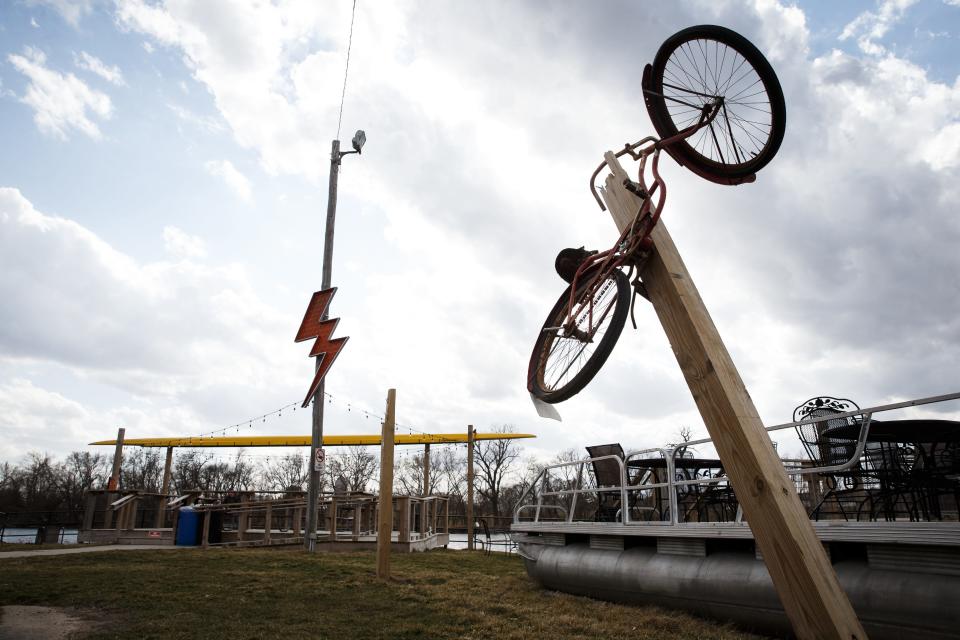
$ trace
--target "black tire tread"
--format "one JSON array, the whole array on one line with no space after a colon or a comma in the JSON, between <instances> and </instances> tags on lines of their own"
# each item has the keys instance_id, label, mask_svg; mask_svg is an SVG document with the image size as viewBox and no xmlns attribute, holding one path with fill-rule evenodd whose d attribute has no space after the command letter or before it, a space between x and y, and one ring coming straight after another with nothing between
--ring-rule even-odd
<instances>
[{"instance_id":1,"label":"black tire tread","mask_svg":"<svg viewBox=\"0 0 960 640\"><path fill-rule=\"evenodd\" d=\"M548 334L542 329L535 343L528 368L528 385L530 390L538 399L551 404L558 403L568 399L580 392L597 374L611 353L624 327L630 304L630 286L627 276L617 268L613 273L617 289L617 296L610 324L593 353L582 369L561 388L549 391L539 387L536 373L546 342ZM558 325L557 316L565 317L572 284L563 291L544 323L543 328Z\"/></svg>"},{"instance_id":2,"label":"black tire tread","mask_svg":"<svg viewBox=\"0 0 960 640\"><path fill-rule=\"evenodd\" d=\"M701 172L721 178L732 179L742 178L754 174L771 161L778 151L784 137L786 122L785 102L781 86L773 68L760 51L745 37L727 28L715 25L697 25L681 30L670 37L661 45L652 63L651 90L656 94L662 94L663 76L667 62L673 52L686 42L699 39L716 40L737 51L752 65L763 83L771 103L772 121L771 134L763 150L755 158L737 165L723 164L704 157L685 141L673 145L667 150L681 164L697 168ZM646 101L650 117L661 138L667 138L678 132L670 116L663 97L659 95L651 95Z\"/></svg>"}]
</instances>

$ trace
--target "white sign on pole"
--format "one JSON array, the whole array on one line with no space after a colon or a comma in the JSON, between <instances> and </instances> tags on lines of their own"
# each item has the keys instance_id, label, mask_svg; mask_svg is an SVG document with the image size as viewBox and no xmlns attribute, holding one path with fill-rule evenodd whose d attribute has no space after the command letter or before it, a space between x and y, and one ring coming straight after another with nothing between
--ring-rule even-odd
<instances>
[{"instance_id":1,"label":"white sign on pole","mask_svg":"<svg viewBox=\"0 0 960 640\"><path fill-rule=\"evenodd\" d=\"M325 460L325 452L323 448L316 448L315 454L314 467L314 471L323 471Z\"/></svg>"}]
</instances>

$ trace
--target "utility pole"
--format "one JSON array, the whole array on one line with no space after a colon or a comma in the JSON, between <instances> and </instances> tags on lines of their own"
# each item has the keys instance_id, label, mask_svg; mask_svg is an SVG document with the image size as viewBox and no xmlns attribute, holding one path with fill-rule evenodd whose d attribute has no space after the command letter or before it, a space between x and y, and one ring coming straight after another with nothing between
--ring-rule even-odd
<instances>
[{"instance_id":1,"label":"utility pole","mask_svg":"<svg viewBox=\"0 0 960 640\"><path fill-rule=\"evenodd\" d=\"M314 394L312 412L312 433L310 450L307 507L307 530L304 537L305 549L313 554L316 549L317 516L321 468L317 461L317 451L323 447L323 418L325 381L322 379ZM359 154L366 140L365 132L358 130L352 140L353 151L340 152L340 140L333 140L331 149L328 200L323 257L321 290L330 289L332 274L332 262L339 168L343 156L353 153ZM324 356L320 355L315 359L315 372L319 369L321 360ZM321 319L326 320L329 315L329 304Z\"/></svg>"},{"instance_id":2,"label":"utility pole","mask_svg":"<svg viewBox=\"0 0 960 640\"><path fill-rule=\"evenodd\" d=\"M474 461L475 433L473 425L468 425L467 484L467 500L466 511L467 539L468 550L474 550Z\"/></svg>"}]
</instances>

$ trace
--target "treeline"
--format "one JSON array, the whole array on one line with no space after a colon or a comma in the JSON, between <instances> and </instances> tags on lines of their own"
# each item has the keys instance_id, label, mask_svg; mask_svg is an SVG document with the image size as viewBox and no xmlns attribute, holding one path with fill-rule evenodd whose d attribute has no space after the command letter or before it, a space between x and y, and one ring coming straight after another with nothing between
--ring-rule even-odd
<instances>
[{"instance_id":1,"label":"treeline","mask_svg":"<svg viewBox=\"0 0 960 640\"><path fill-rule=\"evenodd\" d=\"M79 522L84 508L84 494L88 489L106 489L112 470L112 454L76 451L59 461L46 454L29 453L20 464L3 463L0 467L0 510L11 520L40 522L45 514L57 513L60 522ZM309 470L308 456L298 453L264 459L254 457L241 450L228 462L208 450L190 449L174 454L169 493L179 495L193 490L227 492L271 491L293 492L306 490ZM509 517L519 499L542 466L534 461L521 462L521 449L512 441L479 441L475 448L475 513L479 516ZM328 456L321 479L321 491L377 491L379 479L379 449L364 447L345 447ZM433 446L430 457L430 493L450 496L451 514L463 514L465 509L467 464L465 447L459 446ZM121 491L130 488L158 494L162 487L165 450L131 447L124 450L119 482ZM394 491L399 494L420 495L424 493L423 453L421 449L397 462L394 471ZM509 432L513 427L501 426L496 431Z\"/></svg>"}]
</instances>

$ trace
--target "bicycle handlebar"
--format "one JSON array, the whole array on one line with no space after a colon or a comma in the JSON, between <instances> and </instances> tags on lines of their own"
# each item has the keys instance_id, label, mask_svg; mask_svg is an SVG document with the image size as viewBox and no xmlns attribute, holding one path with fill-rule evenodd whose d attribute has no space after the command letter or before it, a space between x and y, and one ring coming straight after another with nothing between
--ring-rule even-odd
<instances>
[{"instance_id":1,"label":"bicycle handlebar","mask_svg":"<svg viewBox=\"0 0 960 640\"><path fill-rule=\"evenodd\" d=\"M703 110L697 122L689 127L666 139L659 139L654 136L648 136L633 144L628 143L614 155L618 158L624 155L630 155L633 160L638 161L649 155L658 153L662 149L688 138L701 128L710 124L717 116L723 104L723 98L717 98L713 102L703 106ZM605 206L596 190L595 181L597 177L607 164L605 159L592 174L589 182L590 190L602 211L607 211ZM638 152L634 150L648 143L653 143Z\"/></svg>"}]
</instances>

